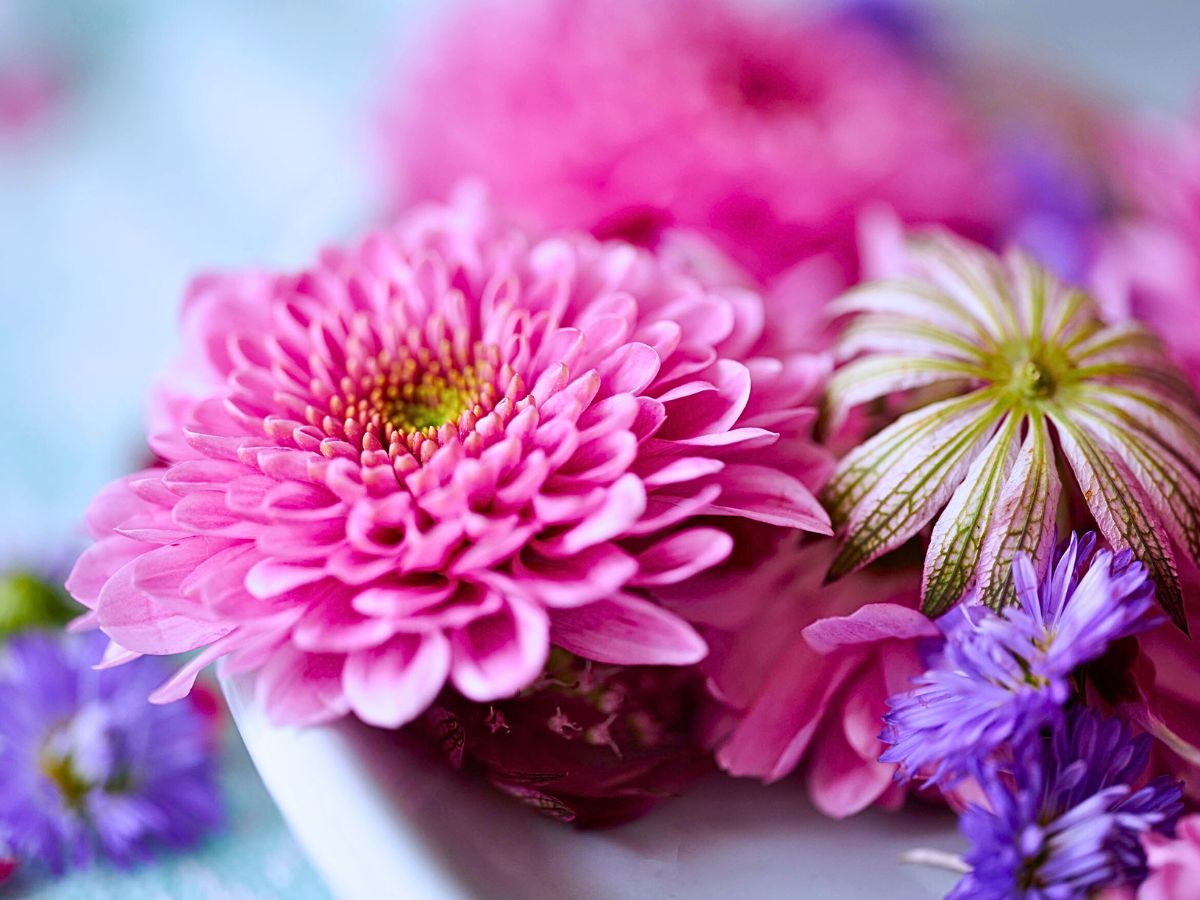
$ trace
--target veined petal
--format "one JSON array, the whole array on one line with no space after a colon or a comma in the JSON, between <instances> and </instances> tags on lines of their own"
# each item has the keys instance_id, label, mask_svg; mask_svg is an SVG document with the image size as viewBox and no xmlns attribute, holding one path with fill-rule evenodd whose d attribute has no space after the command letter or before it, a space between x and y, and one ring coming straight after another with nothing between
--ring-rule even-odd
<instances>
[{"instance_id":1,"label":"veined petal","mask_svg":"<svg viewBox=\"0 0 1200 900\"><path fill-rule=\"evenodd\" d=\"M922 589L922 610L930 616L936 617L959 601L975 579L985 536L1002 489L1013 464L1017 449L1016 440L1022 417L1014 413L1009 415L985 449L975 460L934 527L926 556Z\"/></svg>"},{"instance_id":2,"label":"veined petal","mask_svg":"<svg viewBox=\"0 0 1200 900\"><path fill-rule=\"evenodd\" d=\"M938 328L925 322L900 316L866 315L851 322L845 329L838 343L838 358L847 359L864 352L880 353L897 352L969 362L981 362L984 358L977 344L950 331Z\"/></svg>"},{"instance_id":3,"label":"veined petal","mask_svg":"<svg viewBox=\"0 0 1200 900\"><path fill-rule=\"evenodd\" d=\"M831 318L856 313L880 313L906 316L929 322L965 337L991 338L977 319L967 313L959 304L932 285L916 279L887 279L858 286L826 305L826 315Z\"/></svg>"},{"instance_id":4,"label":"veined petal","mask_svg":"<svg viewBox=\"0 0 1200 900\"><path fill-rule=\"evenodd\" d=\"M930 520L950 497L994 430L1004 409L992 403L990 410L986 402L977 409L970 407L956 414L939 417L924 436L907 447L903 455L874 475L875 484L851 511L843 531L843 544L827 575L832 580L852 572L908 539Z\"/></svg>"},{"instance_id":5,"label":"veined petal","mask_svg":"<svg viewBox=\"0 0 1200 900\"><path fill-rule=\"evenodd\" d=\"M1156 583L1159 602L1180 628L1187 631L1187 623L1177 571L1167 536L1146 492L1123 459L1109 457L1096 446L1071 416L1057 410L1050 413L1058 432L1059 440L1100 530L1114 548L1129 548L1137 559L1146 565Z\"/></svg>"},{"instance_id":6,"label":"veined petal","mask_svg":"<svg viewBox=\"0 0 1200 900\"><path fill-rule=\"evenodd\" d=\"M1168 448L1143 431L1137 421L1129 419L1122 413L1097 403L1089 405L1077 404L1073 418L1088 434L1120 456L1142 485L1172 538L1194 558L1200 557L1200 480L1194 470L1181 460Z\"/></svg>"},{"instance_id":7,"label":"veined petal","mask_svg":"<svg viewBox=\"0 0 1200 900\"><path fill-rule=\"evenodd\" d=\"M873 490L888 470L899 460L928 438L929 434L947 421L964 422L979 414L994 402L993 395L984 389L961 397L938 402L903 416L894 423L847 454L839 463L837 469L822 493L822 498L835 526L844 523L863 497Z\"/></svg>"},{"instance_id":8,"label":"veined petal","mask_svg":"<svg viewBox=\"0 0 1200 900\"><path fill-rule=\"evenodd\" d=\"M1044 416L1038 412L1028 416L1028 431L1011 471L1000 492L981 548L976 583L981 602L998 609L1015 601L1011 577L1013 560L1019 552L1025 554L1039 572L1043 571L1050 557L1055 537L1055 513L1061 492L1061 485L1055 467L1052 448Z\"/></svg>"},{"instance_id":9,"label":"veined petal","mask_svg":"<svg viewBox=\"0 0 1200 900\"><path fill-rule=\"evenodd\" d=\"M855 359L840 368L830 379L827 387L825 407L829 430L836 430L851 409L861 404L889 394L956 379L967 379L981 376L981 368L961 361L918 357L901 354L879 354Z\"/></svg>"},{"instance_id":10,"label":"veined petal","mask_svg":"<svg viewBox=\"0 0 1200 900\"><path fill-rule=\"evenodd\" d=\"M914 261L934 283L967 310L971 311L992 335L1002 337L1012 333L1017 325L1014 307L1004 287L1004 274L996 258L983 249L942 230L931 235L912 238L907 242Z\"/></svg>"}]
</instances>

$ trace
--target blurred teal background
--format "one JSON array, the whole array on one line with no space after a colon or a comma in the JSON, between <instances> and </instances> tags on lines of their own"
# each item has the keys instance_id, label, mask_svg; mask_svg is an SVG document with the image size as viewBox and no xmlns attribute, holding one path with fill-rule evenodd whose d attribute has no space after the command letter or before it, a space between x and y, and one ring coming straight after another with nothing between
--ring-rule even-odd
<instances>
[{"instance_id":1,"label":"blurred teal background","mask_svg":"<svg viewBox=\"0 0 1200 900\"><path fill-rule=\"evenodd\" d=\"M153 0L0 0L0 443L0 564L54 560L73 539L86 500L105 482L141 461L141 401L152 375L174 351L177 304L189 277L203 269L257 265L297 265L325 241L349 236L377 215L370 142L372 106L422 20L444 5L434 0L369 0L340 4L287 0L160 2ZM1200 5L1190 0L1137 4L1119 1L945 0L976 36L1043 62L1105 95L1159 109L1182 110L1200 79ZM281 822L234 735L230 737L226 781L233 812L233 830L194 857L170 857L129 877L101 868L32 890L35 898L313 898L327 896Z\"/></svg>"}]
</instances>

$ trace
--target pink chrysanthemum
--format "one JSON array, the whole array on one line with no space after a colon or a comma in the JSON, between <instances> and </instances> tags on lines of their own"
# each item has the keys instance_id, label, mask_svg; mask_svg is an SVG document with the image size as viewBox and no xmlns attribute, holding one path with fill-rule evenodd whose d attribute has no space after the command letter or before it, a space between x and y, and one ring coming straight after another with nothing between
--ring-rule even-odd
<instances>
[{"instance_id":1,"label":"pink chrysanthemum","mask_svg":"<svg viewBox=\"0 0 1200 900\"><path fill-rule=\"evenodd\" d=\"M768 278L800 261L817 258L834 261L846 277L854 275L854 219L865 202L891 204L906 221L950 223L976 233L994 226L1004 194L970 122L939 78L872 28L848 18L826 20L791 11L752 12L721 0L538 0L526 3L475 2L452 19L414 74L409 72L384 124L386 163L400 197L439 197L462 175L482 175L501 200L548 222L649 242L665 223L700 229L758 278Z\"/></svg>"},{"instance_id":2,"label":"pink chrysanthemum","mask_svg":"<svg viewBox=\"0 0 1200 900\"><path fill-rule=\"evenodd\" d=\"M134 654L205 649L153 698L162 702L185 694L198 669L220 656L240 670L258 670L259 699L278 722L319 722L352 711L367 722L394 727L417 716L449 680L468 699L486 701L513 694L539 677L551 642L587 658L621 664L685 664L702 658L706 646L691 627L650 600L651 589L681 581L725 559L733 541L724 529L692 522L698 516L731 516L828 533L827 518L806 485L826 469L806 435L814 412L807 405L825 370L821 357L740 358L761 328L760 299L740 289L711 289L642 251L573 234L539 238L504 224L469 190L453 205L424 208L350 249L331 249L302 274L200 279L184 304L185 353L155 398L153 447L167 463L118 481L97 497L88 518L97 542L79 561L68 586L119 648Z\"/></svg>"}]
</instances>

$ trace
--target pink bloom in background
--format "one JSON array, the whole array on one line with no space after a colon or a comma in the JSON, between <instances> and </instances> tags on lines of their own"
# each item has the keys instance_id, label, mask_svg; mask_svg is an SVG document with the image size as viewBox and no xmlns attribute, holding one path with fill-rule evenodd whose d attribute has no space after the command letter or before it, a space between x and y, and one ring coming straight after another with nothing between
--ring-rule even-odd
<instances>
[{"instance_id":1,"label":"pink bloom in background","mask_svg":"<svg viewBox=\"0 0 1200 900\"><path fill-rule=\"evenodd\" d=\"M1095 265L1092 278L1097 294L1114 316L1140 318L1163 335L1194 382L1200 383L1200 329L1179 326L1181 322L1191 322L1200 308L1200 111L1189 119L1154 128L1131 126L1116 145L1112 167L1115 179L1126 192L1127 215L1109 230Z\"/></svg>"},{"instance_id":2,"label":"pink bloom in background","mask_svg":"<svg viewBox=\"0 0 1200 900\"><path fill-rule=\"evenodd\" d=\"M938 637L938 628L916 609L920 586L920 570L909 566L885 573L865 572L824 587L821 582L835 551L830 541L801 548L787 535L775 555L748 576L727 566L712 577L702 578L704 600L677 599L672 606L705 626L701 629L710 646L710 656L702 665L716 701L706 729L720 766L731 774L775 781L803 765L812 802L824 813L838 818L853 814L876 802L894 807L903 799L904 789L894 783L895 767L877 762L885 747L878 739L889 693L906 689L923 668L916 646L921 639Z\"/></svg>"},{"instance_id":3,"label":"pink bloom in background","mask_svg":"<svg viewBox=\"0 0 1200 900\"><path fill-rule=\"evenodd\" d=\"M762 281L802 261L823 260L836 274L821 302L844 287L855 274L854 221L864 203L889 203L906 222L944 222L981 237L991 234L1007 200L975 130L937 75L868 26L796 11L754 12L720 0L536 0L523 4L478 2L462 11L428 49L385 115L385 150L396 197L437 198L461 175L483 175L499 199L544 221L652 243L662 226L673 224L701 230Z\"/></svg>"},{"instance_id":4,"label":"pink bloom in background","mask_svg":"<svg viewBox=\"0 0 1200 900\"><path fill-rule=\"evenodd\" d=\"M692 627L651 600L649 590L678 583L723 561L732 549L729 516L828 534L828 520L809 490L828 468L808 434L827 361L820 357L750 358L764 320L759 296L736 287L711 288L645 251L572 233L539 237L500 221L477 192L464 190L453 205L424 207L349 249L329 249L307 272L200 278L184 303L185 351L154 399L151 445L166 463L111 484L94 502L87 521L97 541L78 562L68 586L112 640L109 660L202 649L153 699L166 702L187 693L199 669L221 656L235 670L257 670L259 700L277 722L315 723L353 712L372 724L397 727L421 713L449 680L467 699L485 702L512 695L540 676L551 642L586 658L614 664L689 664L705 656L705 644Z\"/></svg>"},{"instance_id":5,"label":"pink bloom in background","mask_svg":"<svg viewBox=\"0 0 1200 900\"><path fill-rule=\"evenodd\" d=\"M62 72L47 60L35 57L24 57L4 61L0 66L0 138L14 138L28 134L53 111L61 96L63 87Z\"/></svg>"}]
</instances>

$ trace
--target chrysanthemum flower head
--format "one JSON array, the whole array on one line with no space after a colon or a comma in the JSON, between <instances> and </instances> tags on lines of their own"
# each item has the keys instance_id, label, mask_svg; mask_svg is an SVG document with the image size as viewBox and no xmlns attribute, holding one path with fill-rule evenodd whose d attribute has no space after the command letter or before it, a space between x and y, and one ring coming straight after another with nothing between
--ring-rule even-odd
<instances>
[{"instance_id":1,"label":"chrysanthemum flower head","mask_svg":"<svg viewBox=\"0 0 1200 900\"><path fill-rule=\"evenodd\" d=\"M1076 710L1048 736L1035 732L1016 745L1008 762L984 767L978 774L989 808L974 804L962 815L961 829L973 846L965 859L972 869L948 896L957 900L1008 900L1012 898L1068 898L1089 896L1099 888L1137 883L1147 874L1147 859L1140 839L1149 832L1171 833L1182 808L1180 785L1162 777L1138 788L1137 783L1149 760L1149 736L1133 737L1123 721L1104 718L1090 710Z\"/></svg>"},{"instance_id":2,"label":"chrysanthemum flower head","mask_svg":"<svg viewBox=\"0 0 1200 900\"><path fill-rule=\"evenodd\" d=\"M1106 324L1091 296L1061 284L1028 256L1012 251L1002 259L973 244L938 231L912 235L894 263L895 277L865 284L834 303L837 313L853 315L840 339L841 366L831 380L827 399L833 422L859 405L906 391L916 407L845 456L823 494L842 539L842 549L831 568L830 577L842 576L906 541L936 517L926 559L922 604L931 615L941 614L973 588L984 603L997 608L1015 599L1011 564L1019 552L1027 554L1039 574L1048 566L1062 490L1055 448L1059 448L1100 531L1114 548L1127 549L1148 568L1158 587L1158 599L1180 626L1186 626L1171 540L1193 561L1200 556L1200 412L1187 382L1167 359L1158 338L1134 321Z\"/></svg>"},{"instance_id":3,"label":"chrysanthemum flower head","mask_svg":"<svg viewBox=\"0 0 1200 900\"><path fill-rule=\"evenodd\" d=\"M759 297L738 288L712 289L640 250L575 234L537 237L503 222L469 189L455 205L425 208L352 248L330 250L302 274L203 279L184 306L186 352L157 395L153 445L166 464L121 480L97 497L88 520L97 542L81 559L68 585L114 642L135 654L204 649L156 699L180 697L203 665L227 654L233 667L258 671L259 698L277 721L318 722L353 711L368 722L395 727L417 716L449 681L468 698L484 702L516 693L540 675L551 642L593 660L622 664L683 664L703 657L705 645L691 627L650 600L651 592L720 562L731 551L730 535L711 523L727 516L828 533L827 517L805 484L827 469L807 435L825 364L820 357L746 358L763 322Z\"/></svg>"},{"instance_id":4,"label":"chrysanthemum flower head","mask_svg":"<svg viewBox=\"0 0 1200 900\"><path fill-rule=\"evenodd\" d=\"M872 25L797 9L766 13L729 0L537 0L516 4L486 0L464 6L424 50L424 63L405 72L385 126L386 165L403 197L439 197L460 176L482 175L504 203L549 222L647 241L668 225L700 229L757 277L769 278L803 259L833 259L843 278L855 274L854 215L865 202L886 202L907 221L942 222L989 232L1007 200L974 126L941 80Z\"/></svg>"},{"instance_id":5,"label":"chrysanthemum flower head","mask_svg":"<svg viewBox=\"0 0 1200 900\"><path fill-rule=\"evenodd\" d=\"M45 632L28 632L10 639L0 651L0 837L7 836L7 849L16 859L56 871L86 864L99 855L123 865L143 859L157 846L190 846L217 825L223 818L207 721L187 704L162 709L146 704L146 695L165 675L159 661L141 660L121 672L92 670L103 654L105 642L99 635L70 636Z\"/></svg>"},{"instance_id":6,"label":"chrysanthemum flower head","mask_svg":"<svg viewBox=\"0 0 1200 900\"><path fill-rule=\"evenodd\" d=\"M1080 666L1102 657L1110 644L1155 625L1153 587L1143 566L1126 551L1115 554L1099 547L1094 533L1079 539L1073 535L1060 551L1052 570L1040 583L1027 556L1019 555L1013 564L1018 605L996 614L984 608L962 608L962 620L949 622L947 641L935 665L916 680L911 690L890 697L884 740L892 745L880 759L900 765L899 778L924 777L931 784L955 782L1000 748L1058 720L1073 691L1073 677Z\"/></svg>"}]
</instances>

